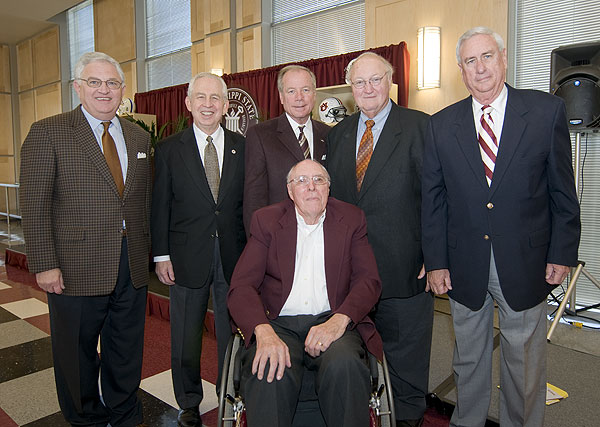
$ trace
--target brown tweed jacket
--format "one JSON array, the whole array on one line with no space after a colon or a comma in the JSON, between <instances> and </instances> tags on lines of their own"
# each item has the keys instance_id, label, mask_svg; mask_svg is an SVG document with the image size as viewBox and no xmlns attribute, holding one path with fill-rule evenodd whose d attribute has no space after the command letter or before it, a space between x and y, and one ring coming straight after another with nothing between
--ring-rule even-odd
<instances>
[{"instance_id":1,"label":"brown tweed jacket","mask_svg":"<svg viewBox=\"0 0 600 427\"><path fill-rule=\"evenodd\" d=\"M136 125L125 120L120 120L127 149L128 166L123 199L119 197L116 186L94 134L79 106L72 111L44 119L33 124L23 144L21 152L20 193L23 228L30 271L35 273L57 268L61 269L65 286L64 294L75 296L94 296L110 294L115 286L118 272L124 220L126 224L129 264L133 284L137 288L147 285L150 244L149 225L151 191L150 136Z\"/></svg>"}]
</instances>

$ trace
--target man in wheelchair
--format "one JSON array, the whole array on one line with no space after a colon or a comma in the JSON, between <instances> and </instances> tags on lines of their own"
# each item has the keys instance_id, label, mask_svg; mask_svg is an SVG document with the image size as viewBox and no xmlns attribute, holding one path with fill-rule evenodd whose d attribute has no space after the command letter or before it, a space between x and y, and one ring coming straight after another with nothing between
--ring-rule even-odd
<instances>
[{"instance_id":1,"label":"man in wheelchair","mask_svg":"<svg viewBox=\"0 0 600 427\"><path fill-rule=\"evenodd\" d=\"M245 400L249 427L276 426L291 427L305 369L315 371L315 389L323 416L328 426L363 427L369 425L369 407L370 382L364 346L381 361L383 354L381 339L368 315L380 296L381 285L373 252L368 242L365 214L355 206L329 197L330 178L325 168L314 160L304 160L293 167L287 175L287 188L290 199L256 211L252 219L249 240L234 271L228 296L228 308L246 347L241 354L242 366L241 393Z\"/></svg>"}]
</instances>

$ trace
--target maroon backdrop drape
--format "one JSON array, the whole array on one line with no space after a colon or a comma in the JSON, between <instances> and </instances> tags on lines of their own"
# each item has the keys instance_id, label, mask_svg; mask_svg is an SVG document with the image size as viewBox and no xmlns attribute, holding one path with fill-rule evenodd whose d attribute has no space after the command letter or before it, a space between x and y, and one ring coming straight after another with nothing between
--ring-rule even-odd
<instances>
[{"instance_id":1,"label":"maroon backdrop drape","mask_svg":"<svg viewBox=\"0 0 600 427\"><path fill-rule=\"evenodd\" d=\"M365 51L372 51L387 59L394 66L393 82L398 85L398 105L408 106L409 64L409 55L405 41L397 44L329 57L309 60L297 63L310 69L315 73L318 86L323 87L344 84L344 69L350 61ZM276 66L245 72L224 75L223 78L229 87L238 87L244 89L250 94L257 104L261 120L269 119L280 115L283 111L279 98L276 83L278 70L289 64L282 64ZM169 121L175 121L182 114L189 115L184 102L188 84L183 84L152 91L135 94L136 112L156 115L158 127Z\"/></svg>"}]
</instances>

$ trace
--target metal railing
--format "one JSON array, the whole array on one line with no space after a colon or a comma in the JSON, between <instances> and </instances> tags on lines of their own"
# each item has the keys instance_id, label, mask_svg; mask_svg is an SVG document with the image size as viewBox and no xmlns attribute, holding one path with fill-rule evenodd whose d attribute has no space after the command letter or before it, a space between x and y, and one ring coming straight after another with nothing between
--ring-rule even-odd
<instances>
[{"instance_id":1,"label":"metal railing","mask_svg":"<svg viewBox=\"0 0 600 427\"><path fill-rule=\"evenodd\" d=\"M20 215L10 213L10 206L9 189L14 187L16 196L18 202L18 196L19 184L0 183L0 187L4 187L4 195L6 210L6 212L0 212L0 215L6 215L8 240L11 241L11 218L17 219L21 219Z\"/></svg>"}]
</instances>

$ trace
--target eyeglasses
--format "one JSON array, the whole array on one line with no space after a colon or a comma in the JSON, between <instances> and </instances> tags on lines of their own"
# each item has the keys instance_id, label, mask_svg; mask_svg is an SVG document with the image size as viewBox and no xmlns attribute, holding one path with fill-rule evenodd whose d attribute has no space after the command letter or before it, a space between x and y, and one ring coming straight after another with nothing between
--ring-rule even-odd
<instances>
[{"instance_id":1,"label":"eyeglasses","mask_svg":"<svg viewBox=\"0 0 600 427\"><path fill-rule=\"evenodd\" d=\"M108 80L104 81L96 78L89 78L87 79L79 78L75 80L85 81L88 87L96 89L102 87L102 83L106 83L106 86L111 90L116 90L121 88L123 84L122 82L115 80Z\"/></svg>"},{"instance_id":2,"label":"eyeglasses","mask_svg":"<svg viewBox=\"0 0 600 427\"><path fill-rule=\"evenodd\" d=\"M372 77L368 80L358 79L354 81L351 82L352 86L353 86L358 89L362 89L367 85L365 84L370 83L372 87L376 87L379 86L388 73L388 71L381 76L374 76Z\"/></svg>"},{"instance_id":3,"label":"eyeglasses","mask_svg":"<svg viewBox=\"0 0 600 427\"><path fill-rule=\"evenodd\" d=\"M323 185L328 183L329 179L322 175L316 175L311 177L302 175L288 181L288 184L292 183L292 182L299 186L303 187L308 186L312 179L313 185Z\"/></svg>"}]
</instances>

